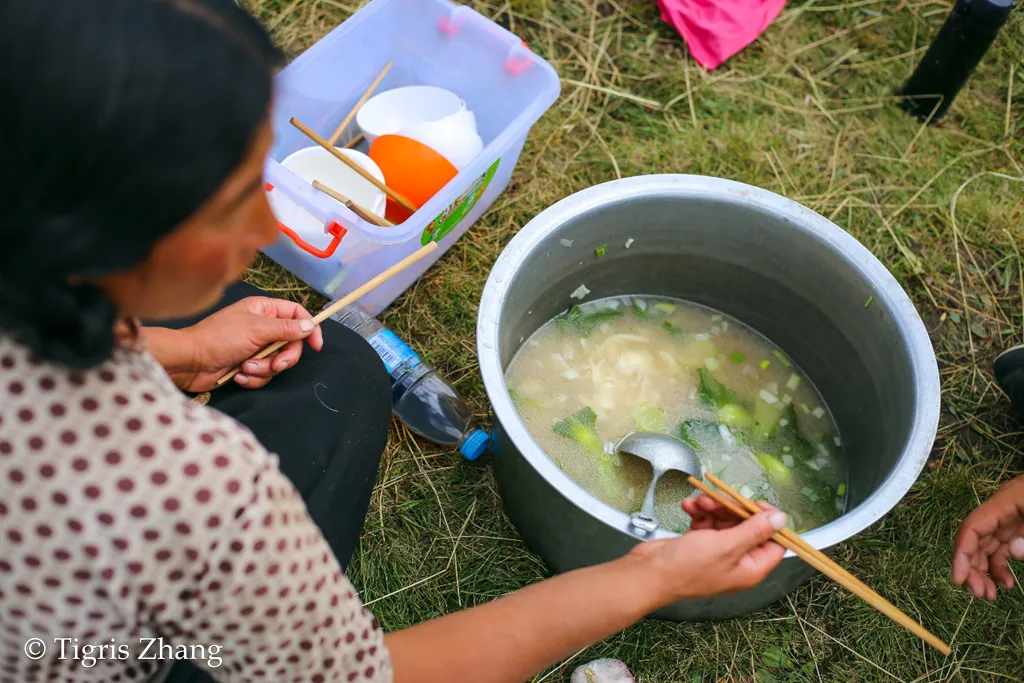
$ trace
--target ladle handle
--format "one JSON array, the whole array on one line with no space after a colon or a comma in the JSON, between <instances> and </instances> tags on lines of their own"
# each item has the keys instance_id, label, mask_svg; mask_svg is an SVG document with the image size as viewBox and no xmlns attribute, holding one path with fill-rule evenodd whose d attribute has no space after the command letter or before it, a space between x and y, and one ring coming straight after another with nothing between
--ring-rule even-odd
<instances>
[{"instance_id":1,"label":"ladle handle","mask_svg":"<svg viewBox=\"0 0 1024 683\"><path fill-rule=\"evenodd\" d=\"M664 474L666 470L654 469L651 483L648 489L641 509L641 513L651 518L654 518L655 490L660 479Z\"/></svg>"}]
</instances>

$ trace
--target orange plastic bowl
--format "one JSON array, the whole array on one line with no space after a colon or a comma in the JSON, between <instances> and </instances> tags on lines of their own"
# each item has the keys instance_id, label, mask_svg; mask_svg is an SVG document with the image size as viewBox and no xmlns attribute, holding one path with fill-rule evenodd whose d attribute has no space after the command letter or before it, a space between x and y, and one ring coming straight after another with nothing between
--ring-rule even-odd
<instances>
[{"instance_id":1,"label":"orange plastic bowl","mask_svg":"<svg viewBox=\"0 0 1024 683\"><path fill-rule=\"evenodd\" d=\"M370 146L369 155L382 171L387 185L417 206L422 206L458 174L457 169L443 156L420 142L395 134L377 137ZM393 200L388 199L386 217L396 223L406 220L412 213Z\"/></svg>"}]
</instances>

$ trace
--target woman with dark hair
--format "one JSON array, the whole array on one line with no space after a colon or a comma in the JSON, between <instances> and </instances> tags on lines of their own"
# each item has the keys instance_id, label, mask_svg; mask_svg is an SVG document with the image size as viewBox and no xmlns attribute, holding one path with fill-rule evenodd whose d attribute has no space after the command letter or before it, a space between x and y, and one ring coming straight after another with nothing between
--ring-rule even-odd
<instances>
[{"instance_id":1,"label":"woman with dark hair","mask_svg":"<svg viewBox=\"0 0 1024 683\"><path fill-rule=\"evenodd\" d=\"M312 325L308 311L234 283L260 248L278 237L260 177L271 142L272 73L280 57L261 27L229 0L5 0L0 9L0 341L0 682L59 681L516 681L673 601L751 588L781 560L783 550L768 540L786 517L771 510L739 525L706 497L685 502L695 530L680 538L643 544L618 561L566 574L486 605L384 636L342 572L359 535L389 425L390 392L383 366L362 338L336 324ZM242 373L203 407L187 395L213 388L217 377L277 339L290 342L271 358L244 363ZM138 319L173 322L143 327Z\"/></svg>"}]
</instances>

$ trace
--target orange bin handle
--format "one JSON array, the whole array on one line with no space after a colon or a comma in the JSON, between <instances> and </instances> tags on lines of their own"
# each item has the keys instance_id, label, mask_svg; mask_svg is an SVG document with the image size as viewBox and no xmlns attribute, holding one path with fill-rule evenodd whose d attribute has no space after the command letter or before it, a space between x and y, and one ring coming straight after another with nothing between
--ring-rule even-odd
<instances>
[{"instance_id":1,"label":"orange bin handle","mask_svg":"<svg viewBox=\"0 0 1024 683\"><path fill-rule=\"evenodd\" d=\"M332 239L326 248L321 249L310 244L304 240L293 230L278 220L279 229L295 243L300 248L315 257L323 259L333 256L347 232L346 228L336 222L332 222L327 226L326 233L332 235ZM269 183L265 183L266 191L269 192L274 189L273 185Z\"/></svg>"}]
</instances>

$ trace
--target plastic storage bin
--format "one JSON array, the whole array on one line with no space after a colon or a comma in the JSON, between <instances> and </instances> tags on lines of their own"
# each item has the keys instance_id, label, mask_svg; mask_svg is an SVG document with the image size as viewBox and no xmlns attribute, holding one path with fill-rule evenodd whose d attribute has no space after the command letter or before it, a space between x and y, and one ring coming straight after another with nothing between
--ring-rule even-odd
<instances>
[{"instance_id":1,"label":"plastic storage bin","mask_svg":"<svg viewBox=\"0 0 1024 683\"><path fill-rule=\"evenodd\" d=\"M438 251L364 297L360 303L375 316L405 290L471 226L507 186L530 128L556 99L561 88L558 77L551 65L530 51L519 38L471 9L442 0L374 0L296 59L278 74L272 123L277 137L265 170L269 192L282 192L324 224L324 235L302 240L283 224L281 238L264 250L270 258L331 299L341 297L429 241L440 241ZM408 85L434 85L456 92L476 115L478 131L485 144L482 154L409 219L394 228L372 226L325 196L278 163L296 150L315 144L288 123L293 116L327 137L389 61L394 65L375 92Z\"/></svg>"}]
</instances>

